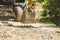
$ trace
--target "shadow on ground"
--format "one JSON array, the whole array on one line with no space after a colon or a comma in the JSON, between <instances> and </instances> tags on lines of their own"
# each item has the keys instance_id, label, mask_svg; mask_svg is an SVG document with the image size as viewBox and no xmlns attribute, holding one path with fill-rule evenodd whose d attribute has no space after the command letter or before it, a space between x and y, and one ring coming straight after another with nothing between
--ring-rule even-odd
<instances>
[{"instance_id":1,"label":"shadow on ground","mask_svg":"<svg viewBox=\"0 0 60 40\"><path fill-rule=\"evenodd\" d=\"M43 18L39 19L39 22L42 23L52 23L49 17L45 17L47 18Z\"/></svg>"},{"instance_id":2,"label":"shadow on ground","mask_svg":"<svg viewBox=\"0 0 60 40\"><path fill-rule=\"evenodd\" d=\"M40 21L38 22L43 23L51 24L55 24L55 25L60 27L60 19L59 18L53 17L52 19L48 17L45 17L38 20Z\"/></svg>"},{"instance_id":3,"label":"shadow on ground","mask_svg":"<svg viewBox=\"0 0 60 40\"><path fill-rule=\"evenodd\" d=\"M8 21L10 19L14 19L14 17L12 16L0 16L0 21Z\"/></svg>"}]
</instances>

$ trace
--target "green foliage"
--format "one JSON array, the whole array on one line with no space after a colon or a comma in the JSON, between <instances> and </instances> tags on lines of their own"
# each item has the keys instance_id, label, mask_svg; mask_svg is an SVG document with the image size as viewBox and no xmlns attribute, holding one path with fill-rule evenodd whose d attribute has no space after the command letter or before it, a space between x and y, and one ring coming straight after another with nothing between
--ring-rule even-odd
<instances>
[{"instance_id":1,"label":"green foliage","mask_svg":"<svg viewBox=\"0 0 60 40\"><path fill-rule=\"evenodd\" d=\"M36 0L41 3L42 2L45 0Z\"/></svg>"},{"instance_id":2,"label":"green foliage","mask_svg":"<svg viewBox=\"0 0 60 40\"><path fill-rule=\"evenodd\" d=\"M59 16L60 12L60 0L44 0L43 5L44 10L45 8L46 13L50 15L51 16Z\"/></svg>"},{"instance_id":3,"label":"green foliage","mask_svg":"<svg viewBox=\"0 0 60 40\"><path fill-rule=\"evenodd\" d=\"M60 26L60 0L44 0L44 2L42 3L44 10L45 11L43 11L45 15L49 15L51 19L54 23L56 23L57 26L59 24Z\"/></svg>"}]
</instances>

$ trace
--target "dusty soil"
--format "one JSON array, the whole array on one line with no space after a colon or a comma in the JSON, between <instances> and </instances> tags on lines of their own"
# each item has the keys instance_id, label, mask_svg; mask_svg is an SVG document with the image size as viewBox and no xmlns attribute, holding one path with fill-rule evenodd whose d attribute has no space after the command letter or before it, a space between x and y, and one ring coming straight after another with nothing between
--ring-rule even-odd
<instances>
[{"instance_id":1,"label":"dusty soil","mask_svg":"<svg viewBox=\"0 0 60 40\"><path fill-rule=\"evenodd\" d=\"M12 21L0 21L0 40L60 40L60 28L56 28L46 27L45 25L41 26L41 23L39 27L35 26L37 27L32 27L31 25L30 27L26 26L28 27L18 26L18 23L20 26L19 22L14 22L15 25L14 26ZM13 24L8 25L9 23L10 22ZM16 25L17 23L17 27ZM35 24L34 23L34 25L35 25Z\"/></svg>"},{"instance_id":2,"label":"dusty soil","mask_svg":"<svg viewBox=\"0 0 60 40\"><path fill-rule=\"evenodd\" d=\"M20 26L22 23L14 21L14 18L9 16L4 17L6 16L1 16L0 19L0 40L60 40L60 28L56 28L46 27L46 25L45 24L41 24L35 23L37 24L30 24L34 26Z\"/></svg>"}]
</instances>

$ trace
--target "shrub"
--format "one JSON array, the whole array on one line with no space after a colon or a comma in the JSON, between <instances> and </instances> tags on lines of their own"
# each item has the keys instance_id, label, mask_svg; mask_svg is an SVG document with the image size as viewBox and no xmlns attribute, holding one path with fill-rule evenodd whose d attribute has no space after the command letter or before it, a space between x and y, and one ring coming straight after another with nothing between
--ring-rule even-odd
<instances>
[{"instance_id":1,"label":"shrub","mask_svg":"<svg viewBox=\"0 0 60 40\"><path fill-rule=\"evenodd\" d=\"M44 0L43 5L44 10L45 8L44 12L45 10L44 14L46 11L46 14L48 14L53 17L53 16L56 17L60 15L60 0Z\"/></svg>"},{"instance_id":2,"label":"shrub","mask_svg":"<svg viewBox=\"0 0 60 40\"><path fill-rule=\"evenodd\" d=\"M44 0L44 2L42 4L44 9L43 14L47 15L47 13L50 17L51 21L57 25L59 25L60 27L60 0Z\"/></svg>"},{"instance_id":3,"label":"shrub","mask_svg":"<svg viewBox=\"0 0 60 40\"><path fill-rule=\"evenodd\" d=\"M41 3L42 2L45 0L36 0Z\"/></svg>"}]
</instances>

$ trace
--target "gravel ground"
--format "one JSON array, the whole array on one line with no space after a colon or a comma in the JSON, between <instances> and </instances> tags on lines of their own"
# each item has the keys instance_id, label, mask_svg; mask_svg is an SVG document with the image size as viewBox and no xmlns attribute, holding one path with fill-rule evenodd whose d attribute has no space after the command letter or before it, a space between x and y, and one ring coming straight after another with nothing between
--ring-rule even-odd
<instances>
[{"instance_id":1,"label":"gravel ground","mask_svg":"<svg viewBox=\"0 0 60 40\"><path fill-rule=\"evenodd\" d=\"M34 28L30 27L32 28L27 27L29 28L18 27L8 26L0 26L0 40L60 40L60 29L51 28L47 27L42 27Z\"/></svg>"}]
</instances>

